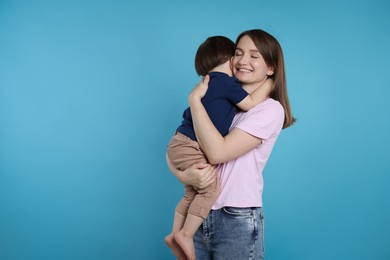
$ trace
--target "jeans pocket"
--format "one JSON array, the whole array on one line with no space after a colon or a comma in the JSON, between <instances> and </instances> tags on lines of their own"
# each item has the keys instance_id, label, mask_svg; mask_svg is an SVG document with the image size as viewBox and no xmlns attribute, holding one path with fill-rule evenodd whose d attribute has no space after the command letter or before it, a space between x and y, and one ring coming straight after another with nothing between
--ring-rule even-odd
<instances>
[{"instance_id":1,"label":"jeans pocket","mask_svg":"<svg viewBox=\"0 0 390 260\"><path fill-rule=\"evenodd\" d=\"M224 207L223 209L225 213L231 216L244 217L251 217L252 215L252 209L250 208L244 208L228 207Z\"/></svg>"}]
</instances>

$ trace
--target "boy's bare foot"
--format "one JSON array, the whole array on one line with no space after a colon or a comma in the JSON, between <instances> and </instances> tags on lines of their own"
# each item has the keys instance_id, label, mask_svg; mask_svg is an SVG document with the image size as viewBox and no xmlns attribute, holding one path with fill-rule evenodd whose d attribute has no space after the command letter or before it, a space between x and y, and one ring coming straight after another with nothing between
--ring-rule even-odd
<instances>
[{"instance_id":1,"label":"boy's bare foot","mask_svg":"<svg viewBox=\"0 0 390 260\"><path fill-rule=\"evenodd\" d=\"M164 240L167 245L171 250L175 256L176 256L177 260L187 260L187 258L184 252L176 242L173 233L170 233L170 234L166 236Z\"/></svg>"},{"instance_id":2,"label":"boy's bare foot","mask_svg":"<svg viewBox=\"0 0 390 260\"><path fill-rule=\"evenodd\" d=\"M180 231L174 234L174 239L178 245L185 254L187 256L188 260L196 260L195 252L195 248L194 244L193 237L191 237L185 236L183 230L180 230Z\"/></svg>"}]
</instances>

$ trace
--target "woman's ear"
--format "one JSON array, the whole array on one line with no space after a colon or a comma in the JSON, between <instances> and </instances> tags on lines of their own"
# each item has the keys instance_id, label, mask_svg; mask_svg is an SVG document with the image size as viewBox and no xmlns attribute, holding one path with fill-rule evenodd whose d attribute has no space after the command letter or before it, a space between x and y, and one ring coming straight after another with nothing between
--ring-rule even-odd
<instances>
[{"instance_id":1,"label":"woman's ear","mask_svg":"<svg viewBox=\"0 0 390 260\"><path fill-rule=\"evenodd\" d=\"M269 67L267 73L266 72L267 76L272 76L274 73L274 68L273 67Z\"/></svg>"}]
</instances>

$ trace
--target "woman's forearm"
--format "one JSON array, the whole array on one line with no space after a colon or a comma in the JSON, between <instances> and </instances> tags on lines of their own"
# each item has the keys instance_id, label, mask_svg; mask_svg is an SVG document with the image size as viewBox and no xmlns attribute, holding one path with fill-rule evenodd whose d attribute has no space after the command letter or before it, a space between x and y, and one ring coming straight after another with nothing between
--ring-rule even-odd
<instances>
[{"instance_id":1,"label":"woman's forearm","mask_svg":"<svg viewBox=\"0 0 390 260\"><path fill-rule=\"evenodd\" d=\"M195 133L200 146L211 164L219 164L237 158L246 153L261 143L261 139L253 136L237 128L230 131L228 135L222 136L216 128L210 118L201 101L201 99L207 90L207 86L209 78L207 75L192 91L188 99L190 106Z\"/></svg>"},{"instance_id":2,"label":"woman's forearm","mask_svg":"<svg viewBox=\"0 0 390 260\"><path fill-rule=\"evenodd\" d=\"M228 135L222 136L215 127L201 101L207 90L209 78L207 75L191 92L188 99L190 106L192 118L192 122L194 127L196 137L199 144L211 164L217 164L226 162L239 157L252 149L261 143L261 139L251 135L237 128L230 131Z\"/></svg>"},{"instance_id":3,"label":"woman's forearm","mask_svg":"<svg viewBox=\"0 0 390 260\"><path fill-rule=\"evenodd\" d=\"M217 156L219 152L223 151L223 148L225 140L223 137L215 127L208 115L200 99L193 98L190 102L190 107L192 116L193 124L197 140L203 151L206 155L210 163L214 163L217 161L215 157Z\"/></svg>"},{"instance_id":4,"label":"woman's forearm","mask_svg":"<svg viewBox=\"0 0 390 260\"><path fill-rule=\"evenodd\" d=\"M226 162L239 157L243 155L257 146L262 143L262 140L238 128L233 128L229 133L229 134L223 137L215 127L208 115L202 103L195 100L190 105L193 123L196 136L199 144L211 164L218 164Z\"/></svg>"}]
</instances>

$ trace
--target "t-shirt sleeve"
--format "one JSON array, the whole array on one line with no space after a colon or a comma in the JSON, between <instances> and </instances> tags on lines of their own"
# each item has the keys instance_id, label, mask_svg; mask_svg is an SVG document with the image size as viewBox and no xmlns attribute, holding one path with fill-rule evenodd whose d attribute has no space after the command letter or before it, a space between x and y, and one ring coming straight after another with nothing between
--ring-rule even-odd
<instances>
[{"instance_id":1,"label":"t-shirt sleeve","mask_svg":"<svg viewBox=\"0 0 390 260\"><path fill-rule=\"evenodd\" d=\"M242 85L237 81L235 81L230 84L229 85L228 90L226 94L227 99L231 101L232 103L236 104L240 102L246 97L249 95L242 87Z\"/></svg>"},{"instance_id":2,"label":"t-shirt sleeve","mask_svg":"<svg viewBox=\"0 0 390 260\"><path fill-rule=\"evenodd\" d=\"M266 102L258 105L253 109L248 112L243 120L241 120L234 126L252 135L261 139L266 140L276 134L279 134L283 126L284 120L284 110L280 103L276 101L271 102Z\"/></svg>"}]
</instances>

